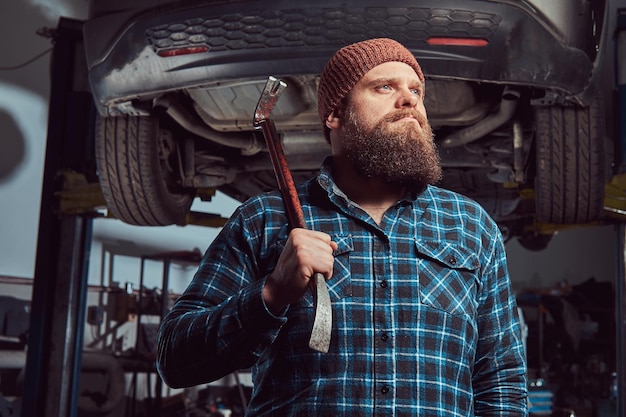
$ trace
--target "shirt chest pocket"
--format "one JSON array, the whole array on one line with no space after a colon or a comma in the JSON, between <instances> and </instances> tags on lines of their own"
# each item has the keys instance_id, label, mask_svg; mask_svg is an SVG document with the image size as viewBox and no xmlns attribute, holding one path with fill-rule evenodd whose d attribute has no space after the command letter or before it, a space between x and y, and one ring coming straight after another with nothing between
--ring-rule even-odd
<instances>
[{"instance_id":1,"label":"shirt chest pocket","mask_svg":"<svg viewBox=\"0 0 626 417\"><path fill-rule=\"evenodd\" d=\"M479 284L479 264L477 255L461 245L444 242L426 241L416 240L416 247L418 255L419 287L420 303L444 311L453 315L474 315L477 308L477 288Z\"/></svg>"}]
</instances>

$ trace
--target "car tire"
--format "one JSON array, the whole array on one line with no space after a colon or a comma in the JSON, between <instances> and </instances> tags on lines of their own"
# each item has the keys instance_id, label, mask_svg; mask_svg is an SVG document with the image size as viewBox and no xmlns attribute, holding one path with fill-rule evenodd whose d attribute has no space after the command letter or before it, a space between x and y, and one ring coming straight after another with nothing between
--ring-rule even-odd
<instances>
[{"instance_id":1,"label":"car tire","mask_svg":"<svg viewBox=\"0 0 626 417\"><path fill-rule=\"evenodd\" d=\"M536 128L536 155L537 159L536 190L536 214L538 222L558 224L584 224L598 220L602 213L605 177L604 125L603 124L601 99L596 99L589 107L555 106L538 107L535 112Z\"/></svg>"},{"instance_id":2,"label":"car tire","mask_svg":"<svg viewBox=\"0 0 626 417\"><path fill-rule=\"evenodd\" d=\"M195 193L180 186L178 180L178 153L170 132L160 127L159 120L152 116L125 116L107 117L97 116L95 127L95 147L96 161L101 189L108 208L113 216L128 224L142 226L159 226L185 223Z\"/></svg>"}]
</instances>

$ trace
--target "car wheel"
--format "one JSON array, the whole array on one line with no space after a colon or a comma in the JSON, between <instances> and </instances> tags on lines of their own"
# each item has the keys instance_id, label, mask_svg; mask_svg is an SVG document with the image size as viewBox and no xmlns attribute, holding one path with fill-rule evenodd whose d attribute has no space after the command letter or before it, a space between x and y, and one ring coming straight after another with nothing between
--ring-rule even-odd
<instances>
[{"instance_id":1,"label":"car wheel","mask_svg":"<svg viewBox=\"0 0 626 417\"><path fill-rule=\"evenodd\" d=\"M108 208L114 216L128 224L144 226L158 226L174 224L184 224L194 197L193 191L181 187L178 180L178 153L170 131L160 128L158 118L150 116L126 116L115 117L96 117L95 146L96 160L101 188Z\"/></svg>"},{"instance_id":2,"label":"car wheel","mask_svg":"<svg viewBox=\"0 0 626 417\"><path fill-rule=\"evenodd\" d=\"M550 106L537 108L535 113L536 123L537 172L536 177L536 209L538 221L557 224L582 224L595 221L601 216L603 204L605 160L601 101L597 99L592 105L585 107Z\"/></svg>"}]
</instances>

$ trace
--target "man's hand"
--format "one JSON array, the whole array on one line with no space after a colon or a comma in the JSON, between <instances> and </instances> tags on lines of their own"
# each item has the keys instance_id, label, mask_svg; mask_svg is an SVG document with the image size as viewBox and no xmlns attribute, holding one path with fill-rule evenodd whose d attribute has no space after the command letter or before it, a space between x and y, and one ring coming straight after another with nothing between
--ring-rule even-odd
<instances>
[{"instance_id":1,"label":"man's hand","mask_svg":"<svg viewBox=\"0 0 626 417\"><path fill-rule=\"evenodd\" d=\"M276 268L268 278L263 291L263 296L266 304L272 313L280 313L287 305L297 301L304 295L308 288L310 280L315 273L322 273L327 281L332 275L334 259L333 251L337 249L337 244L331 240L330 236L326 233L297 228L291 231L285 247L279 258Z\"/></svg>"}]
</instances>

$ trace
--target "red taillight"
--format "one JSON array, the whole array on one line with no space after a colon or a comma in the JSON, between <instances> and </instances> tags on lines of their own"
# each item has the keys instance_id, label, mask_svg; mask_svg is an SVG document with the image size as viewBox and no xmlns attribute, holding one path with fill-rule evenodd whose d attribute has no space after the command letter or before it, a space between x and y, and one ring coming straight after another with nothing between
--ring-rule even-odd
<instances>
[{"instance_id":1,"label":"red taillight","mask_svg":"<svg viewBox=\"0 0 626 417\"><path fill-rule=\"evenodd\" d=\"M192 47L188 47L172 49L161 50L156 53L161 57L168 57L184 55L203 53L208 52L209 48L206 46L196 46Z\"/></svg>"},{"instance_id":2,"label":"red taillight","mask_svg":"<svg viewBox=\"0 0 626 417\"><path fill-rule=\"evenodd\" d=\"M436 37L432 37L427 40L428 45L442 45L463 46L480 47L488 45L488 41L484 39L462 38Z\"/></svg>"}]
</instances>

